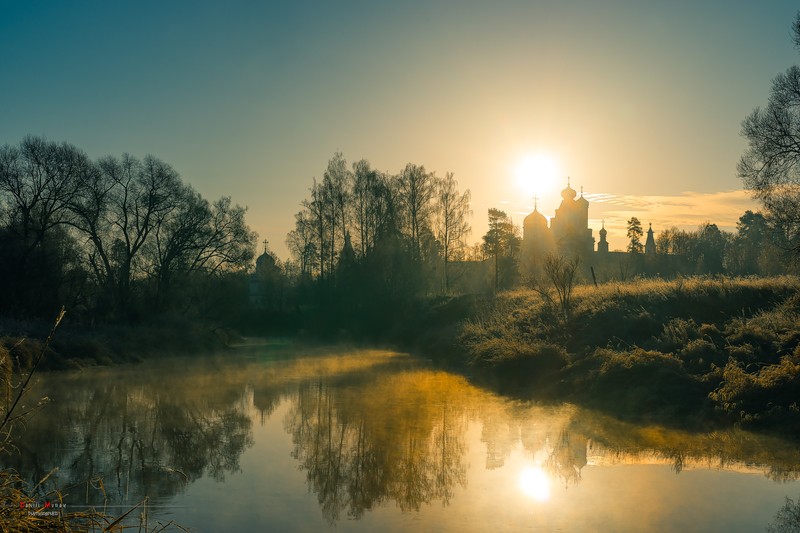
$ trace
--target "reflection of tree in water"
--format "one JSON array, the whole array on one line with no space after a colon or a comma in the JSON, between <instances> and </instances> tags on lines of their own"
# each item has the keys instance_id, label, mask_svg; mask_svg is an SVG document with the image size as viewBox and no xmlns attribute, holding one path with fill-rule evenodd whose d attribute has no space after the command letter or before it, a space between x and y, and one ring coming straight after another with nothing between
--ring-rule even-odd
<instances>
[{"instance_id":1,"label":"reflection of tree in water","mask_svg":"<svg viewBox=\"0 0 800 533\"><path fill-rule=\"evenodd\" d=\"M764 438L734 432L699 435L660 428L637 426L605 418L570 405L546 406L507 400L471 386L464 378L428 370L371 372L360 370L300 381L295 399L283 422L293 441L293 455L305 473L310 490L316 493L324 516L333 524L342 514L359 519L367 510L393 501L404 511L418 511L423 504L440 501L447 505L458 487L466 487L466 432L469 421L481 423L481 441L486 447L486 468L501 468L514 451L521 448L525 455L542 467L553 480L569 486L580 482L582 469L588 464L588 453L633 462L652 455L671 463L677 472L692 461L713 459L718 465L739 464L754 456L763 459L769 476L775 478L775 465L788 476L797 476L800 459L797 450L769 458L777 449L773 442L768 453L758 452L757 444Z\"/></svg>"},{"instance_id":2,"label":"reflection of tree in water","mask_svg":"<svg viewBox=\"0 0 800 533\"><path fill-rule=\"evenodd\" d=\"M657 460L669 463L677 474L690 465L719 469L760 469L768 479L780 482L800 480L800 453L795 442L786 441L780 438L752 433L737 429L725 431L697 432L654 426L644 426L621 421L599 413L584 412L570 421L570 430L591 436L592 453L610 459L614 462L637 463L643 460Z\"/></svg>"},{"instance_id":3,"label":"reflection of tree in water","mask_svg":"<svg viewBox=\"0 0 800 533\"><path fill-rule=\"evenodd\" d=\"M508 411L499 407L491 408L484 407L481 414L482 424L481 440L486 446L486 468L491 470L503 466L510 455L513 447L519 441L519 427L509 415Z\"/></svg>"},{"instance_id":4,"label":"reflection of tree in water","mask_svg":"<svg viewBox=\"0 0 800 533\"><path fill-rule=\"evenodd\" d=\"M562 481L567 485L576 484L580 481L582 468L587 465L587 457L586 453L587 445L587 439L579 434L573 434L563 429L559 435L552 450L543 465L546 471L550 472L553 477Z\"/></svg>"},{"instance_id":5,"label":"reflection of tree in water","mask_svg":"<svg viewBox=\"0 0 800 533\"><path fill-rule=\"evenodd\" d=\"M106 503L137 503L146 495L153 499L170 497L184 489L187 483L207 474L222 481L226 472L238 471L240 454L252 443L251 424L243 400L244 385L224 384L211 388L208 383L189 378L170 380L170 388L164 389L162 379L152 380L134 373L105 380L99 371L90 380L80 375L72 375L46 383L48 392L54 400L48 407L48 417L33 417L19 440L21 444L16 469L26 473L34 484L55 466L58 470L41 490L60 487L68 503L98 505Z\"/></svg>"},{"instance_id":6,"label":"reflection of tree in water","mask_svg":"<svg viewBox=\"0 0 800 533\"><path fill-rule=\"evenodd\" d=\"M506 460L514 449L520 444L531 459L540 461L542 467L550 476L567 484L576 484L580 479L581 469L587 464L586 449L587 439L579 433L572 432L567 428L575 413L575 409L570 406L550 407L523 404L518 402L505 402L495 399L495 401L482 404L479 416L483 424L481 440L487 446L486 468L491 469L504 466Z\"/></svg>"},{"instance_id":7,"label":"reflection of tree in water","mask_svg":"<svg viewBox=\"0 0 800 533\"><path fill-rule=\"evenodd\" d=\"M145 496L167 498L185 489L187 483L206 475L222 481L227 473L239 470L240 455L252 442L249 401L264 423L284 398L292 400L283 422L293 441L292 456L297 459L311 489L317 494L324 516L333 523L343 514L358 519L369 509L393 502L404 511L414 511L434 501L450 502L459 487L466 487L466 433L470 422L481 423L480 441L486 445L486 468L500 468L517 449L541 466L554 479L570 485L578 482L588 454L633 463L654 457L671 463L677 471L700 460L717 469L740 465L761 465L768 478L779 480L798 479L800 452L790 443L738 431L699 434L625 423L568 405L549 407L504 399L470 385L463 377L413 367L411 358L377 352L362 352L338 357L310 357L268 364L226 365L189 371L140 368L127 373L118 368L66 375L47 384L47 394L54 399L47 417L32 417L20 442L21 455L2 460L35 484L55 466L60 468L44 489L68 486L67 503L103 503L99 477L109 503L136 503Z\"/></svg>"},{"instance_id":8,"label":"reflection of tree in water","mask_svg":"<svg viewBox=\"0 0 800 533\"><path fill-rule=\"evenodd\" d=\"M308 484L317 493L324 516L333 523L344 510L351 518L358 518L377 505L392 500L404 511L419 510L422 505L437 500L446 505L452 497L454 486L466 486L465 444L464 440L468 414L462 401L451 402L450 397L460 398L452 389L465 386L465 380L444 373L424 372L405 372L394 375L386 375L375 381L364 380L343 386L318 381L301 385L296 401L284 421L294 441L293 455L307 474Z\"/></svg>"}]
</instances>

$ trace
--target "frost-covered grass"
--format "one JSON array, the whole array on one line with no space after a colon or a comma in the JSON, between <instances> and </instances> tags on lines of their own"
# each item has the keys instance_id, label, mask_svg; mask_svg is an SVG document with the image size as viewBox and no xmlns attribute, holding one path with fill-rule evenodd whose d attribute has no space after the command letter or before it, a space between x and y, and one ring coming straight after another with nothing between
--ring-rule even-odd
<instances>
[{"instance_id":1,"label":"frost-covered grass","mask_svg":"<svg viewBox=\"0 0 800 533\"><path fill-rule=\"evenodd\" d=\"M499 294L492 303L463 324L458 340L469 364L517 387L580 400L611 408L623 415L707 418L720 413L738 422L777 426L787 430L800 428L800 278L792 276L765 278L720 278L698 277L673 280L648 279L576 287L568 319L536 290L520 290Z\"/></svg>"}]
</instances>

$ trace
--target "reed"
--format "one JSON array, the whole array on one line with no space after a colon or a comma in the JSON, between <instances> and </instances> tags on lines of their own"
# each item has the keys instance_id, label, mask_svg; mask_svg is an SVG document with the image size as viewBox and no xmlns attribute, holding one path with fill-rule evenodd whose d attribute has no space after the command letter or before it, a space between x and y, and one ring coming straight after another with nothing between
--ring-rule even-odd
<instances>
[{"instance_id":1,"label":"reed","mask_svg":"<svg viewBox=\"0 0 800 533\"><path fill-rule=\"evenodd\" d=\"M156 520L154 524L150 524L147 498L119 516L113 516L103 511L92 508L79 511L69 511L63 505L63 496L60 490L43 491L45 482L56 472L55 468L32 486L13 470L0 470L0 532L40 533L57 531L62 532L111 532L134 528L139 531L154 533L170 530L188 531L172 521L164 524ZM15 424L23 421L46 403L48 398L40 399L33 408L24 411L21 402L27 393L32 378L38 369L51 342L66 313L62 307L46 340L33 360L31 368L21 380L16 394L12 401L13 381L13 361L10 351L0 344L0 392L3 396L2 422L0 422L0 454L14 452L13 429ZM137 525L126 524L126 520L137 508L141 511ZM24 339L16 343L17 348Z\"/></svg>"}]
</instances>

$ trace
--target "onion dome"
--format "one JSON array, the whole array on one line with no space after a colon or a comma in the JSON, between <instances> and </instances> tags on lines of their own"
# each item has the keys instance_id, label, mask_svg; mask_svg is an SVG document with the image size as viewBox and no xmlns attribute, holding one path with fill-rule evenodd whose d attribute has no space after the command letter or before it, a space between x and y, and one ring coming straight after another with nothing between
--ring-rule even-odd
<instances>
[{"instance_id":1,"label":"onion dome","mask_svg":"<svg viewBox=\"0 0 800 533\"><path fill-rule=\"evenodd\" d=\"M568 180L568 184L566 188L561 192L561 197L565 200L573 200L577 194L577 193L574 189L573 190L569 184L569 177Z\"/></svg>"},{"instance_id":2,"label":"onion dome","mask_svg":"<svg viewBox=\"0 0 800 533\"><path fill-rule=\"evenodd\" d=\"M261 271L266 268L274 267L276 263L274 258L270 254L265 251L265 252L258 257L256 261L256 271Z\"/></svg>"},{"instance_id":3,"label":"onion dome","mask_svg":"<svg viewBox=\"0 0 800 533\"><path fill-rule=\"evenodd\" d=\"M583 207L588 207L589 201L584 198L583 193L583 187L581 187L581 194L576 203L580 204Z\"/></svg>"},{"instance_id":4,"label":"onion dome","mask_svg":"<svg viewBox=\"0 0 800 533\"><path fill-rule=\"evenodd\" d=\"M534 211L525 217L523 221L523 225L526 226L536 225L537 226L542 225L546 226L547 222L546 217L539 212L538 211L538 203L535 198Z\"/></svg>"}]
</instances>

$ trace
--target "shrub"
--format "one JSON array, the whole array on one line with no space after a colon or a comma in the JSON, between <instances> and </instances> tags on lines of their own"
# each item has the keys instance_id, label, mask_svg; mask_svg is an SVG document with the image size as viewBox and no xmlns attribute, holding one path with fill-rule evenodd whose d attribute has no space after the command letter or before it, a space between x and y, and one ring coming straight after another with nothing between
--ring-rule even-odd
<instances>
[{"instance_id":1,"label":"shrub","mask_svg":"<svg viewBox=\"0 0 800 533\"><path fill-rule=\"evenodd\" d=\"M690 341L686 344L680 352L680 355L685 364L694 371L700 372L708 369L710 364L723 364L725 361L725 356L717 350L716 345L712 342L703 338Z\"/></svg>"},{"instance_id":2,"label":"shrub","mask_svg":"<svg viewBox=\"0 0 800 533\"><path fill-rule=\"evenodd\" d=\"M748 363L756 361L756 351L752 345L746 342L745 344L729 346L727 350L728 355L736 360L744 363Z\"/></svg>"},{"instance_id":3,"label":"shrub","mask_svg":"<svg viewBox=\"0 0 800 533\"><path fill-rule=\"evenodd\" d=\"M607 349L597 349L592 357L602 360L591 388L591 397L602 405L612 406L623 414L677 415L688 413L702 403L705 387L701 382L687 373L681 360L669 354L637 348L620 352Z\"/></svg>"},{"instance_id":4,"label":"shrub","mask_svg":"<svg viewBox=\"0 0 800 533\"><path fill-rule=\"evenodd\" d=\"M658 338L664 350L670 351L677 350L687 345L692 341L698 338L699 335L697 325L692 319L673 318L664 324L662 332Z\"/></svg>"},{"instance_id":5,"label":"shrub","mask_svg":"<svg viewBox=\"0 0 800 533\"><path fill-rule=\"evenodd\" d=\"M783 356L778 364L764 366L755 373L750 373L745 370L740 362L730 358L723 372L723 381L709 396L720 408L744 422L758 422L768 424L779 423L784 424L784 429L800 426L800 408L798 404L800 397L800 365L787 356Z\"/></svg>"}]
</instances>

